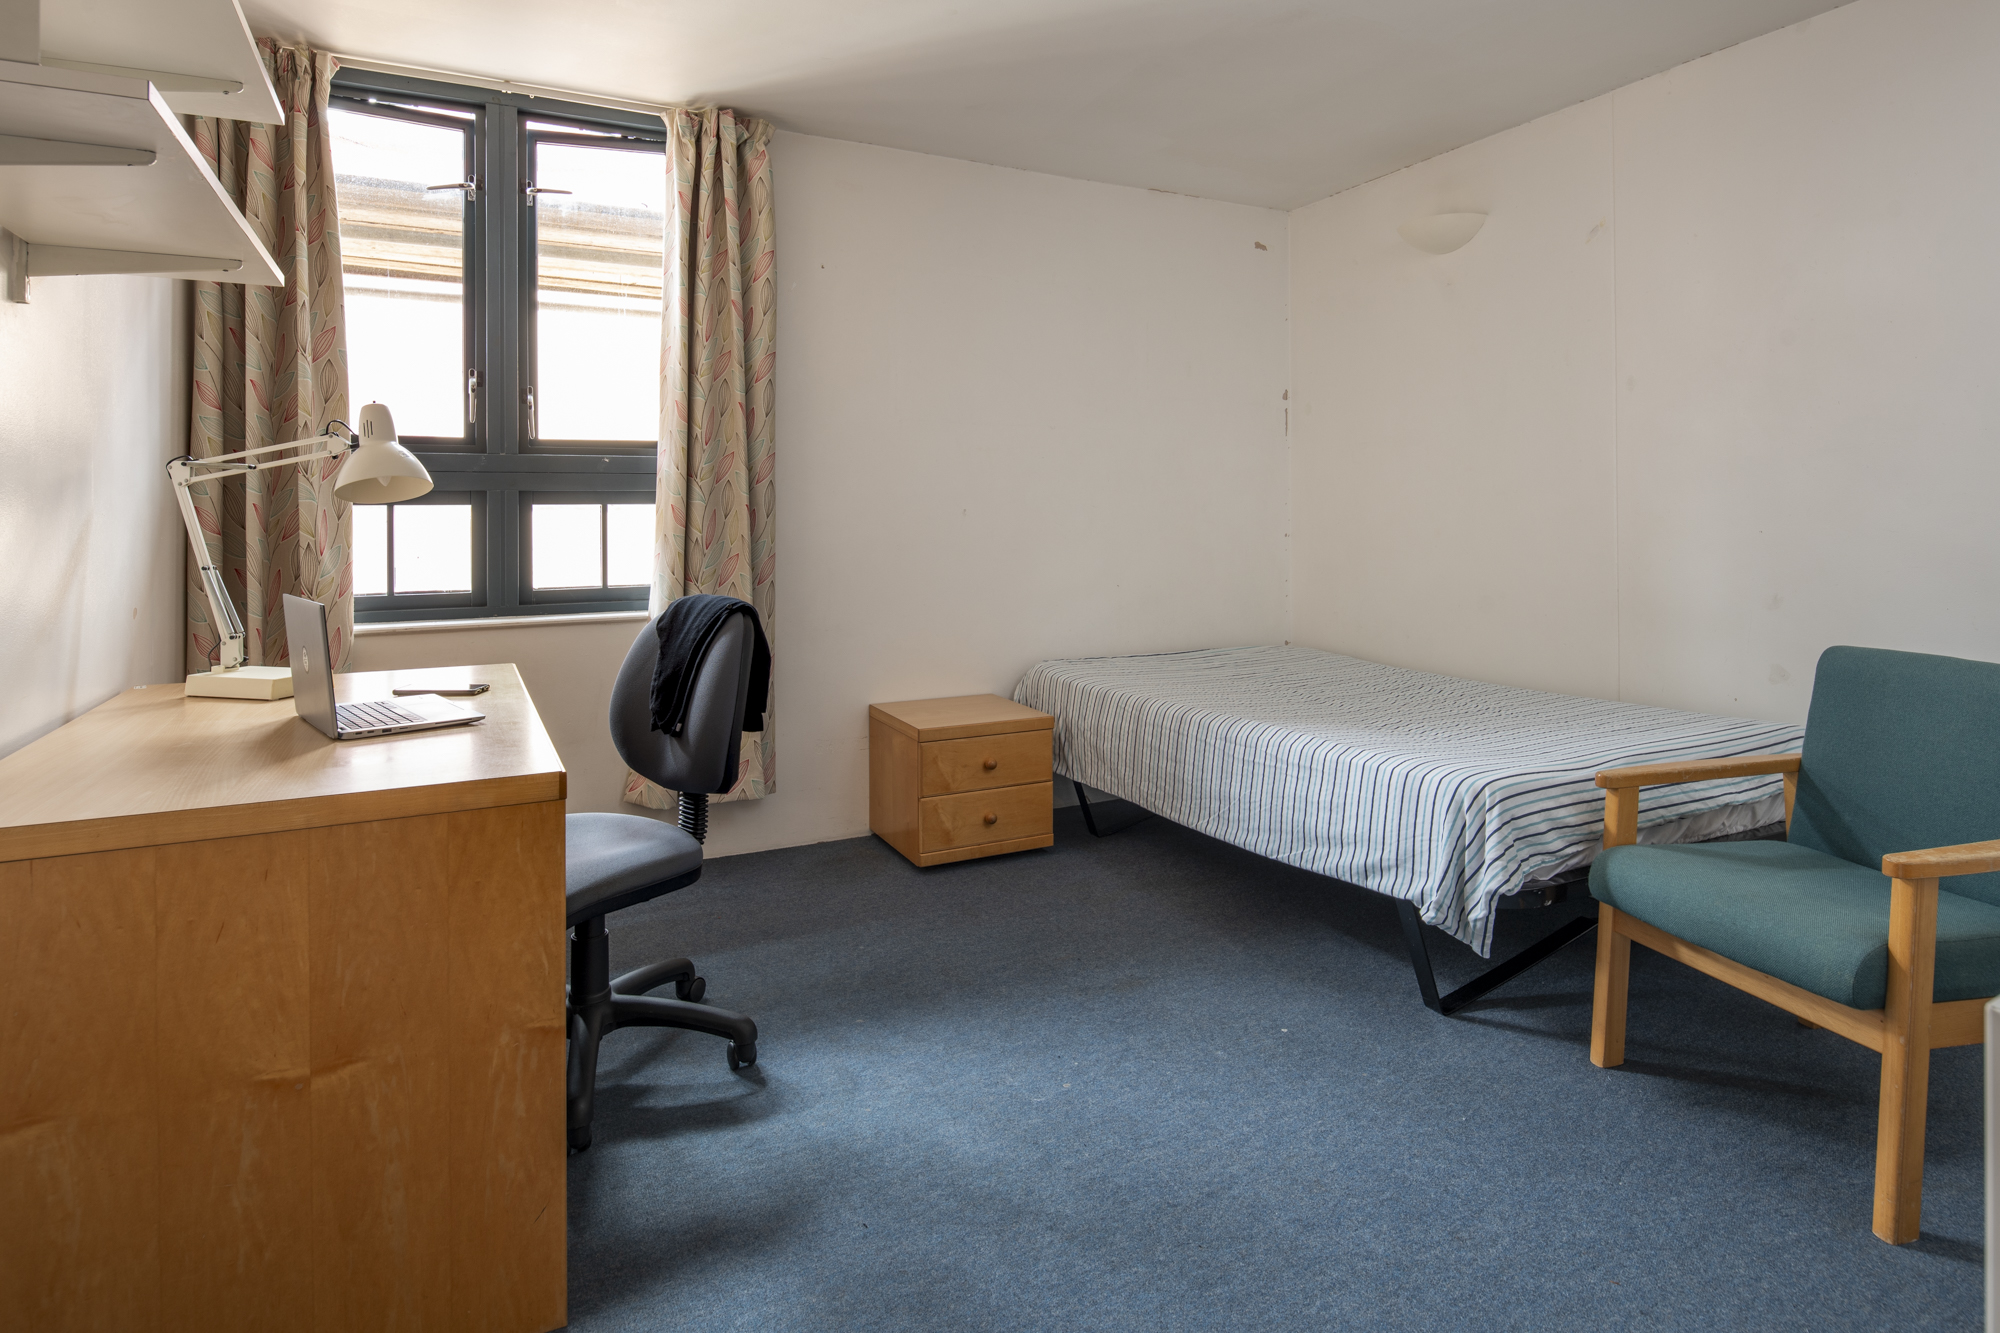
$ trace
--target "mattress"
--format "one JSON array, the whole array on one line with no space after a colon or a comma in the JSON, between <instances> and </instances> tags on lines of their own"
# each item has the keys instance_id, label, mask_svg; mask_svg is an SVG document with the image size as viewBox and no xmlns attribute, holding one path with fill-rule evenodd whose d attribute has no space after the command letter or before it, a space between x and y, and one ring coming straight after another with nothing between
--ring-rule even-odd
<instances>
[{"instance_id":1,"label":"mattress","mask_svg":"<svg viewBox=\"0 0 2000 1333\"><path fill-rule=\"evenodd\" d=\"M1708 757L1797 752L1803 735L1797 726L1542 692L1404 669L1292 645L1041 662L1020 681L1013 698L1054 715L1054 768L1070 778L1249 851L1415 903L1423 920L1488 955L1497 901L1528 883L1588 862L1602 846L1603 793L1592 781L1600 769ZM1646 789L1639 814L1641 841L1688 840L1741 831L1782 818L1782 779L1760 776Z\"/></svg>"}]
</instances>

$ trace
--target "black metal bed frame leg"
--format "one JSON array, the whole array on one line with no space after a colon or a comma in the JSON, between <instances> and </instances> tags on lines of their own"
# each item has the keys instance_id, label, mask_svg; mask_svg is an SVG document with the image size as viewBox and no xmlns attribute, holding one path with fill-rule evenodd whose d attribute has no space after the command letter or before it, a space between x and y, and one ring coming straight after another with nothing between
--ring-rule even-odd
<instances>
[{"instance_id":1,"label":"black metal bed frame leg","mask_svg":"<svg viewBox=\"0 0 2000 1333\"><path fill-rule=\"evenodd\" d=\"M1395 901L1423 1001L1432 1011L1448 1016L1550 956L1569 943L1595 929L1595 917L1577 917L1449 993L1440 997L1422 930L1423 924L1414 903L1400 898Z\"/></svg>"},{"instance_id":2,"label":"black metal bed frame leg","mask_svg":"<svg viewBox=\"0 0 2000 1333\"><path fill-rule=\"evenodd\" d=\"M1072 785L1087 831L1094 837L1106 836L1099 831L1094 819L1088 799L1082 784L1071 778Z\"/></svg>"},{"instance_id":3,"label":"black metal bed frame leg","mask_svg":"<svg viewBox=\"0 0 2000 1333\"><path fill-rule=\"evenodd\" d=\"M1423 922L1413 902L1399 898L1394 900L1424 1004L1439 1015L1449 1016L1538 963L1596 927L1595 917L1573 919L1509 958L1498 963L1451 992L1440 997L1423 932ZM1150 810L1117 828L1099 829L1083 784L1072 778L1071 782L1086 829L1094 837L1103 838L1152 816Z\"/></svg>"},{"instance_id":4,"label":"black metal bed frame leg","mask_svg":"<svg viewBox=\"0 0 2000 1333\"><path fill-rule=\"evenodd\" d=\"M1093 837L1102 838L1121 831L1154 816L1152 811L1142 811L1138 818L1129 820L1115 828L1100 829L1095 819L1083 785L1072 778L1071 781L1086 828Z\"/></svg>"}]
</instances>

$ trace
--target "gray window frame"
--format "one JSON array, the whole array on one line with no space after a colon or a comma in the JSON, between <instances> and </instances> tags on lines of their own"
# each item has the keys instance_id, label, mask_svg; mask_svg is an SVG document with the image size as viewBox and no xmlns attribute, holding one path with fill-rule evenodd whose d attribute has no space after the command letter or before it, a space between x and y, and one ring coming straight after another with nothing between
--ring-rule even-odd
<instances>
[{"instance_id":1,"label":"gray window frame","mask_svg":"<svg viewBox=\"0 0 2000 1333\"><path fill-rule=\"evenodd\" d=\"M538 141L577 142L665 154L665 128L659 117L346 68L336 72L331 89L336 107L468 128L470 176L477 186L466 200L466 364L477 377L476 417L463 438L402 437L434 477L438 503L457 503L474 494L473 592L355 597L358 623L646 610L648 589L536 590L528 586L528 498L576 493L576 499L653 503L658 445L651 443L534 440L528 431L527 392L532 388L536 250L531 170ZM473 113L469 122L424 113L426 105ZM529 122L554 124L556 129L530 129ZM565 124L586 134L564 134Z\"/></svg>"}]
</instances>

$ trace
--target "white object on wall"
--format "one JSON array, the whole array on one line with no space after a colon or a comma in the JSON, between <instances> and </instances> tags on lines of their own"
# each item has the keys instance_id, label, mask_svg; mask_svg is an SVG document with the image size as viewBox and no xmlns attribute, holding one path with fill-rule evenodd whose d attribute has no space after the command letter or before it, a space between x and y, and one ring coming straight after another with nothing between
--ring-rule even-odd
<instances>
[{"instance_id":1,"label":"white object on wall","mask_svg":"<svg viewBox=\"0 0 2000 1333\"><path fill-rule=\"evenodd\" d=\"M147 274L276 286L282 275L248 222L223 190L171 107L148 82L38 64L0 61L0 225L27 242L27 272L34 277L91 274Z\"/></svg>"},{"instance_id":2,"label":"white object on wall","mask_svg":"<svg viewBox=\"0 0 2000 1333\"><path fill-rule=\"evenodd\" d=\"M177 115L217 116L246 122L282 125L286 117L236 0L42 0L40 22L41 63L81 71L149 81Z\"/></svg>"},{"instance_id":3,"label":"white object on wall","mask_svg":"<svg viewBox=\"0 0 2000 1333\"><path fill-rule=\"evenodd\" d=\"M1452 253L1469 243L1485 224L1487 214L1474 211L1456 211L1409 218L1398 226L1398 233L1406 243L1417 249L1436 255Z\"/></svg>"}]
</instances>

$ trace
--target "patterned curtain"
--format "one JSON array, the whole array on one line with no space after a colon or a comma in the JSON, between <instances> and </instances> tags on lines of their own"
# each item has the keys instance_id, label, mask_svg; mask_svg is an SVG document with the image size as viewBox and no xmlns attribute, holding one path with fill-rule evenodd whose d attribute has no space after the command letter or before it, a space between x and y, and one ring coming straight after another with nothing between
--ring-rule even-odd
<instances>
[{"instance_id":1,"label":"patterned curtain","mask_svg":"<svg viewBox=\"0 0 2000 1333\"><path fill-rule=\"evenodd\" d=\"M774 430L774 233L768 123L712 108L667 112L672 183L665 278L662 410L651 609L656 618L673 599L688 594L727 594L753 603L772 644L776 671ZM764 731L744 734L739 781L723 799L752 799L775 791L774 710L766 709ZM628 775L624 800L658 809L670 808L670 795L637 775Z\"/></svg>"},{"instance_id":2,"label":"patterned curtain","mask_svg":"<svg viewBox=\"0 0 2000 1333\"><path fill-rule=\"evenodd\" d=\"M286 279L279 287L195 282L190 453L197 459L317 435L329 420L348 418L342 270L331 149L326 120L333 57L263 39L257 45L288 119L282 127L196 117L191 137ZM338 458L304 465L264 467L248 475L192 487L198 518L247 630L246 659L249 664L284 665L288 659L281 595L289 592L328 604L333 665L344 668L351 653L353 618L350 509L331 491ZM219 641L191 552L188 560L186 658L190 672L210 666Z\"/></svg>"}]
</instances>

